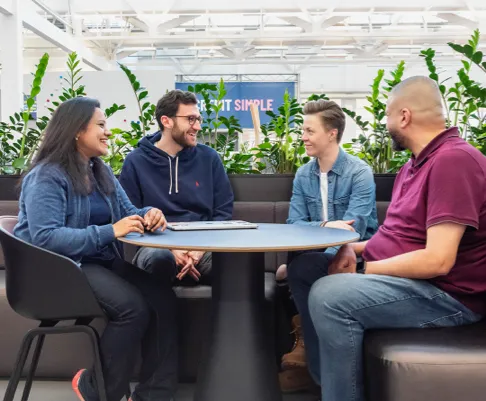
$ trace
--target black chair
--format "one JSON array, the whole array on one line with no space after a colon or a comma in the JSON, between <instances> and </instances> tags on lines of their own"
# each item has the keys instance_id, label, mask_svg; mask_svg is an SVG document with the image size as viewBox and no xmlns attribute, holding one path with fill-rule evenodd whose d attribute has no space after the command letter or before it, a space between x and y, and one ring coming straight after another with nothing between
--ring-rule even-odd
<instances>
[{"instance_id":1,"label":"black chair","mask_svg":"<svg viewBox=\"0 0 486 401\"><path fill-rule=\"evenodd\" d=\"M13 401L18 384L34 339L38 337L36 344L21 401L27 401L46 334L86 333L90 338L94 355L94 369L100 401L107 401L106 397L99 346L99 334L90 324L94 318L106 316L97 301L87 280L78 265L68 258L32 245L15 237L12 233L17 220L15 216L0 216L0 240L5 258L6 280L6 293L8 301L13 310L25 318L41 321L39 326L27 332L23 339L12 374L3 401ZM59 322L75 320L73 324L60 327L55 327ZM126 396L130 397L129 389Z\"/></svg>"}]
</instances>

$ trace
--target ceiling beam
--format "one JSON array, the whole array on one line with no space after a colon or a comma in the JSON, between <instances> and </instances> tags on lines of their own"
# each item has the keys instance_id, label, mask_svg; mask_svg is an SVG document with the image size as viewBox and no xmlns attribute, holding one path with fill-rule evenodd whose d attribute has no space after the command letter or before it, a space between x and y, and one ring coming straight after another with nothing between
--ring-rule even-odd
<instances>
[{"instance_id":1,"label":"ceiling beam","mask_svg":"<svg viewBox=\"0 0 486 401\"><path fill-rule=\"evenodd\" d=\"M256 32L252 31L244 34L237 34L231 33L224 36L224 39L216 35L208 34L204 34L194 35L194 33L189 33L173 35L169 34L156 34L152 35L140 34L134 34L128 35L124 34L116 35L95 36L98 42L115 40L116 41L122 40L130 42L139 41L161 42L168 43L222 43L226 40L230 41L253 40L253 45L257 42L266 40L280 43L281 42L296 41L303 42L316 41L321 42L332 39L341 39L359 37L370 39L405 38L408 40L417 40L423 42L428 42L432 41L436 42L445 40L450 41L451 38L458 40L470 39L470 32L464 29L464 32L450 31L445 27L437 32L428 32L419 29L407 31L374 30L371 34L367 31L339 31L307 32L301 33L297 36L293 33L277 31L278 32ZM92 40L92 37L86 36L84 40Z\"/></svg>"},{"instance_id":2,"label":"ceiling beam","mask_svg":"<svg viewBox=\"0 0 486 401\"><path fill-rule=\"evenodd\" d=\"M137 17L128 17L127 16L126 21L135 27L145 32L149 32L149 27L146 23L142 21Z\"/></svg>"},{"instance_id":3,"label":"ceiling beam","mask_svg":"<svg viewBox=\"0 0 486 401\"><path fill-rule=\"evenodd\" d=\"M326 19L321 23L320 28L322 30L324 30L341 22L342 22L348 18L349 17L341 16L333 16L331 17Z\"/></svg>"},{"instance_id":4,"label":"ceiling beam","mask_svg":"<svg viewBox=\"0 0 486 401\"><path fill-rule=\"evenodd\" d=\"M77 52L82 61L96 70L108 70L113 68L112 64L106 59L95 54L80 40L64 32L38 14L28 3L23 5L22 14L23 26L42 38L62 49L67 52Z\"/></svg>"},{"instance_id":5,"label":"ceiling beam","mask_svg":"<svg viewBox=\"0 0 486 401\"><path fill-rule=\"evenodd\" d=\"M281 16L278 18L290 24L300 28L305 32L311 32L312 30L312 23L305 20L299 17L289 16Z\"/></svg>"},{"instance_id":6,"label":"ceiling beam","mask_svg":"<svg viewBox=\"0 0 486 401\"><path fill-rule=\"evenodd\" d=\"M1 14L9 16L13 14L13 7L12 0L0 0L0 14Z\"/></svg>"},{"instance_id":7,"label":"ceiling beam","mask_svg":"<svg viewBox=\"0 0 486 401\"><path fill-rule=\"evenodd\" d=\"M138 15L144 14L143 13L144 10L141 9L137 6L135 1L131 0L124 0L125 3Z\"/></svg>"},{"instance_id":8,"label":"ceiling beam","mask_svg":"<svg viewBox=\"0 0 486 401\"><path fill-rule=\"evenodd\" d=\"M191 21L199 17L199 15L184 15L179 17L178 17L162 23L158 25L157 31L160 33L163 33L167 31L178 27L183 24Z\"/></svg>"},{"instance_id":9,"label":"ceiling beam","mask_svg":"<svg viewBox=\"0 0 486 401\"><path fill-rule=\"evenodd\" d=\"M217 51L226 57L231 59L235 57L235 52L233 50L226 48L220 48L222 49L218 49Z\"/></svg>"},{"instance_id":10,"label":"ceiling beam","mask_svg":"<svg viewBox=\"0 0 486 401\"><path fill-rule=\"evenodd\" d=\"M452 24L463 26L464 26L472 30L476 29L478 26L478 22L460 16L454 13L439 13L438 12L437 17L445 20Z\"/></svg>"},{"instance_id":11,"label":"ceiling beam","mask_svg":"<svg viewBox=\"0 0 486 401\"><path fill-rule=\"evenodd\" d=\"M348 49L348 52L362 58L369 58L375 56L384 51L390 46L386 43L377 43L372 46L373 47L360 49L361 48L352 49Z\"/></svg>"}]
</instances>

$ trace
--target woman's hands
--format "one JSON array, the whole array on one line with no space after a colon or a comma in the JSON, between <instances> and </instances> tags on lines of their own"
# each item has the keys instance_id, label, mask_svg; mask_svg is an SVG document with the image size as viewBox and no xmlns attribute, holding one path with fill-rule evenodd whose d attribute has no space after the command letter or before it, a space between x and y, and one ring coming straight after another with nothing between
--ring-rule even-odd
<instances>
[{"instance_id":1,"label":"woman's hands","mask_svg":"<svg viewBox=\"0 0 486 401\"><path fill-rule=\"evenodd\" d=\"M160 209L152 208L145 214L144 218L136 215L126 217L113 224L114 233L116 238L122 237L132 232L136 232L143 234L145 230L153 232L162 227L162 231L166 229L167 223L166 218Z\"/></svg>"},{"instance_id":2,"label":"woman's hands","mask_svg":"<svg viewBox=\"0 0 486 401\"><path fill-rule=\"evenodd\" d=\"M134 216L129 216L122 219L117 222L118 223L113 224L113 227L115 238L123 237L129 233L133 232L137 232L143 235L144 231L144 223L145 223L143 218L137 215L132 215Z\"/></svg>"}]
</instances>

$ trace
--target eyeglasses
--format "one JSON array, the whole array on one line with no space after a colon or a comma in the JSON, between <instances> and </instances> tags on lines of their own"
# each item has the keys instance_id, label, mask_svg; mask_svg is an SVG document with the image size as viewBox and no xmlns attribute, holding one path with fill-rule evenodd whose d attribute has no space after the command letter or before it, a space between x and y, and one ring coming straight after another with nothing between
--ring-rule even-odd
<instances>
[{"instance_id":1,"label":"eyeglasses","mask_svg":"<svg viewBox=\"0 0 486 401\"><path fill-rule=\"evenodd\" d=\"M189 116L176 115L175 117L179 117L186 118L191 126L193 126L196 122L197 120L200 125L201 125L203 120L201 116L196 117L196 116L189 115Z\"/></svg>"}]
</instances>

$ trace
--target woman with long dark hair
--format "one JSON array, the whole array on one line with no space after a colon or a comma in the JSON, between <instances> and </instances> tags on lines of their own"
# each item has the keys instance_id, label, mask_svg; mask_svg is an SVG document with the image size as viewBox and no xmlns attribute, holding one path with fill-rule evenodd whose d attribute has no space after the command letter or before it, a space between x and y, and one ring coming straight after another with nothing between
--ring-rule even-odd
<instances>
[{"instance_id":1,"label":"woman with long dark hair","mask_svg":"<svg viewBox=\"0 0 486 401\"><path fill-rule=\"evenodd\" d=\"M66 256L79 263L109 321L100 340L103 371L108 401L118 401L124 396L135 362L135 351L141 346L143 361L138 384L132 395L132 401L170 401L174 395L177 378L175 295L169 285L163 287L151 279L150 275L123 260L121 245L116 239L132 232L153 231L166 228L165 215L156 208L137 209L131 203L110 169L98 158L108 153L108 139L111 134L106 127L106 118L97 100L81 97L63 102L55 112L45 132L42 143L30 169L23 179L21 188L19 221L14 231L16 236L35 245ZM95 401L99 399L94 375L87 369L81 369L72 381L74 391L82 401Z\"/></svg>"}]
</instances>

